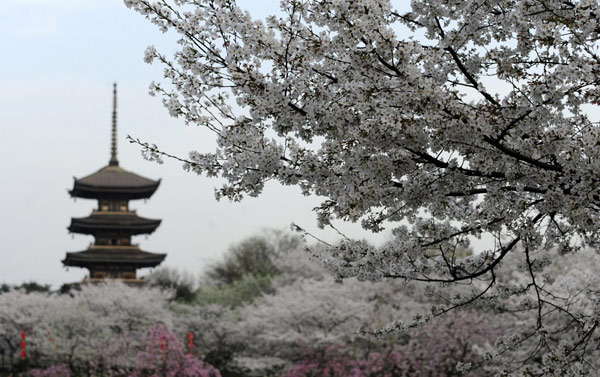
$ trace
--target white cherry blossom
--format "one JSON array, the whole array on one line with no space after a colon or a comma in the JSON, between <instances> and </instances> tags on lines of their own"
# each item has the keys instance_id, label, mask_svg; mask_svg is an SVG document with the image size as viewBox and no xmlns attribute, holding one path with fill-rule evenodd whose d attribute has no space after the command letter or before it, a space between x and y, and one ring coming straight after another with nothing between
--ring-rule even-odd
<instances>
[{"instance_id":1,"label":"white cherry blossom","mask_svg":"<svg viewBox=\"0 0 600 377\"><path fill-rule=\"evenodd\" d=\"M224 177L228 183L217 190L217 196L239 201L244 195L259 196L267 180L274 179L326 198L316 210L320 224L327 227L333 219L357 221L374 232L392 228L395 239L379 250L357 240L347 240L333 248L325 263L338 277L378 280L388 277L429 282L435 284L474 283L474 294L435 310L432 316L493 296L500 285L495 272L505 257L516 254L529 272L523 289L506 287L503 294L533 293L539 308L536 328L544 328L545 311L555 310L541 295L542 251L557 246L566 255L584 245L595 245L600 239L600 128L597 121L600 71L598 1L529 0L411 1L411 12L395 10L401 3L388 0L281 0L281 14L257 21L232 0L126 0L127 4L164 30L179 32L180 50L171 58L151 50L145 59L163 63L165 82L152 84L152 92L161 95L171 115L183 118L186 123L206 126L216 133L218 146L214 152L191 152L184 166L198 174ZM495 238L494 245L467 258L458 258L455 250L469 246L473 236ZM161 158L162 152L158 147L142 143L149 158ZM569 358L580 353L558 348L553 354ZM580 333L583 342L595 333L596 326Z\"/></svg>"}]
</instances>

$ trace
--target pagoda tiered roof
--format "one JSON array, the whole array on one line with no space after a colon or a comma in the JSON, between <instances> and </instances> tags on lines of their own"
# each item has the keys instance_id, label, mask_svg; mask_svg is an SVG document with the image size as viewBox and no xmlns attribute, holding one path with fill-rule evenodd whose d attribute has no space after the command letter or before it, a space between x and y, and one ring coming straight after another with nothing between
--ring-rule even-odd
<instances>
[{"instance_id":1,"label":"pagoda tiered roof","mask_svg":"<svg viewBox=\"0 0 600 377\"><path fill-rule=\"evenodd\" d=\"M72 197L88 198L95 199L108 196L126 199L138 199L151 197L158 187L160 183L160 179L156 181L141 176L119 167L117 162L117 164L106 166L94 173L80 179L75 179L74 186L69 192Z\"/></svg>"},{"instance_id":2,"label":"pagoda tiered roof","mask_svg":"<svg viewBox=\"0 0 600 377\"><path fill-rule=\"evenodd\" d=\"M129 200L151 197L159 186L160 180L152 180L121 168L117 156L117 94L115 83L113 91L113 102L111 148L109 164L92 174L79 179L75 178L73 189L69 191L70 196L98 200L98 208L85 218L72 218L68 230L73 233L80 233L94 236L95 241L87 250L76 252L68 252L62 262L64 266L82 267L88 269L90 273L88 281L100 281L104 279L124 279L130 282L142 282L136 278L136 269L157 266L165 259L166 255L143 251L136 245L131 245L131 237L135 235L153 233L160 224L161 220L142 218L134 211L129 210Z\"/></svg>"},{"instance_id":3,"label":"pagoda tiered roof","mask_svg":"<svg viewBox=\"0 0 600 377\"><path fill-rule=\"evenodd\" d=\"M70 226L68 228L70 232L95 235L100 231L127 231L125 232L132 235L149 234L155 231L160 224L161 220L143 218L139 216L134 212L107 212L95 211L90 216L83 218L72 218Z\"/></svg>"},{"instance_id":4,"label":"pagoda tiered roof","mask_svg":"<svg viewBox=\"0 0 600 377\"><path fill-rule=\"evenodd\" d=\"M117 264L124 267L140 268L149 267L153 267L161 263L165 259L166 254L153 253L140 250L137 246L103 246L93 245L86 250L78 252L67 252L66 257L62 262L65 266L84 267L103 265L112 265Z\"/></svg>"}]
</instances>

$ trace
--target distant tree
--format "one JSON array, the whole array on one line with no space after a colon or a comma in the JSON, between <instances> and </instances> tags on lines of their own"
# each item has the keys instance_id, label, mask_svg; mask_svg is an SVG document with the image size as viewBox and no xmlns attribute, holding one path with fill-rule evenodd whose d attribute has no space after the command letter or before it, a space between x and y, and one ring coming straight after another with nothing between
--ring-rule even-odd
<instances>
[{"instance_id":1,"label":"distant tree","mask_svg":"<svg viewBox=\"0 0 600 377\"><path fill-rule=\"evenodd\" d=\"M215 263L205 271L206 278L216 285L222 285L231 284L242 279L245 275L262 276L271 276L279 272L272 261L278 253L273 246L265 237L259 236L255 236L244 240L235 245L231 246L227 251L223 261Z\"/></svg>"},{"instance_id":2,"label":"distant tree","mask_svg":"<svg viewBox=\"0 0 600 377\"><path fill-rule=\"evenodd\" d=\"M240 312L240 332L245 337L256 340L248 343L247 354L257 357L278 357L284 360L298 360L304 352L304 343L318 350L351 339L362 325L367 325L374 306L366 299L373 287L360 287L353 281L346 282L342 285L334 283L331 279L320 281L311 280L302 281L280 288L273 294L264 296L253 304L242 308Z\"/></svg>"},{"instance_id":3,"label":"distant tree","mask_svg":"<svg viewBox=\"0 0 600 377\"><path fill-rule=\"evenodd\" d=\"M21 284L21 285L15 287L15 289L23 290L27 293L36 292L46 293L51 291L51 286L46 284L47 285L43 285L36 283L38 282L31 281L30 282L26 282Z\"/></svg>"},{"instance_id":4,"label":"distant tree","mask_svg":"<svg viewBox=\"0 0 600 377\"><path fill-rule=\"evenodd\" d=\"M223 260L210 265L204 272L203 283L196 292L196 302L201 303L214 303L234 307L250 302L264 293L274 292L270 281L281 272L277 265L278 260L297 250L303 245L303 241L297 235L275 230L268 230L259 235L248 238L230 247L226 252Z\"/></svg>"},{"instance_id":5,"label":"distant tree","mask_svg":"<svg viewBox=\"0 0 600 377\"><path fill-rule=\"evenodd\" d=\"M246 274L239 278L228 284L222 284L218 285L206 284L201 285L194 293L194 302L199 305L210 304L216 304L232 308L239 307L252 302L258 297L265 293L271 293L275 290L272 285L272 276L258 276Z\"/></svg>"},{"instance_id":6,"label":"distant tree","mask_svg":"<svg viewBox=\"0 0 600 377\"><path fill-rule=\"evenodd\" d=\"M159 287L165 289L172 290L174 293L174 299L189 302L194 299L195 282L192 276L186 273L183 273L173 268L167 267L161 267L151 272L145 279L146 284L152 287Z\"/></svg>"},{"instance_id":7,"label":"distant tree","mask_svg":"<svg viewBox=\"0 0 600 377\"><path fill-rule=\"evenodd\" d=\"M345 343L367 343L356 333L359 328L371 329L375 326L383 326L397 315L412 315L427 308L427 302L422 303L407 294L408 289L401 285L359 282L353 279L346 281L342 284L336 283L329 277L320 280L310 279L301 279L287 285L281 286L272 294L264 295L252 304L239 308L239 332L247 339L246 356L253 358L277 357L287 361L298 361L304 353L306 345L316 350L322 350L333 345ZM382 342L375 348L379 348L388 342Z\"/></svg>"},{"instance_id":8,"label":"distant tree","mask_svg":"<svg viewBox=\"0 0 600 377\"><path fill-rule=\"evenodd\" d=\"M63 294L69 294L72 290L76 290L77 291L81 290L81 284L79 283L64 283L66 284L62 284L58 291L58 293Z\"/></svg>"},{"instance_id":9,"label":"distant tree","mask_svg":"<svg viewBox=\"0 0 600 377\"><path fill-rule=\"evenodd\" d=\"M492 363L484 358L482 350L495 344L496 340L508 330L506 323L496 322L502 317L496 317L484 312L468 311L458 311L453 315L445 316L438 321L430 323L422 328L412 332L408 343L403 349L404 354L413 361L412 369L416 374L407 373L406 375L433 376L445 377L456 376L470 376L474 377L495 375L495 371L491 369Z\"/></svg>"}]
</instances>

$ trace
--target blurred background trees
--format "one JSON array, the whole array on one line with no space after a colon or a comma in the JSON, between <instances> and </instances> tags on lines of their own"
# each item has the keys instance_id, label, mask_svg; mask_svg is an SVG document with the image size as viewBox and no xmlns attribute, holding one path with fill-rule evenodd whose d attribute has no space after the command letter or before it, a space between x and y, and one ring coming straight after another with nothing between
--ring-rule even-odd
<instances>
[{"instance_id":1,"label":"blurred background trees","mask_svg":"<svg viewBox=\"0 0 600 377\"><path fill-rule=\"evenodd\" d=\"M454 287L451 291L426 289L417 283L400 281L364 282L349 278L338 284L324 268L307 257L306 246L299 237L285 233L267 232L250 238L231 247L223 259L214 263L197 279L188 273L166 268L156 270L147 277L148 285L134 288L115 281L97 285L81 285L62 293L44 289L30 289L35 283L3 289L0 294L0 370L5 373L29 370L31 376L52 377L67 370L75 376L120 376L139 375L146 364L160 367L162 361L178 366L179 370L196 369L226 377L257 376L307 377L312 376L412 376L488 376L513 366L515 370L544 373L553 355L534 341L523 337L536 319L528 315L528 310L537 301L530 295L498 297L485 305L477 305L451 312L437 321L380 339L371 335L402 319L418 320L432 307L448 299L446 295L465 295L472 286ZM552 284L566 296L579 295L570 304L582 309L591 308L599 281L596 272L600 266L600 258L593 250L583 250L566 265L549 260L548 273L557 276ZM527 280L527 268L509 257L498 272L517 285ZM551 337L555 327L576 339L576 327L562 330L562 312L547 317L548 343L566 340ZM589 366L557 365L556 370L579 368L582 373L592 371L597 361L590 360ZM21 331L26 331L26 359L20 357ZM312 244L311 255L320 255L325 250ZM514 341L521 341L521 348L511 347ZM167 351L163 356L162 343Z\"/></svg>"}]
</instances>

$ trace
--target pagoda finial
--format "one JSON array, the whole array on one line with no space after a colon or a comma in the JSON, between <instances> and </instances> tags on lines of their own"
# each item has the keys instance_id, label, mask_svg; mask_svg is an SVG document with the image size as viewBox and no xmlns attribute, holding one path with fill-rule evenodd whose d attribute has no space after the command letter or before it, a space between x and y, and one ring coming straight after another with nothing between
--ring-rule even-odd
<instances>
[{"instance_id":1,"label":"pagoda finial","mask_svg":"<svg viewBox=\"0 0 600 377\"><path fill-rule=\"evenodd\" d=\"M113 101L112 124L111 147L111 158L109 164L111 166L118 166L119 164L117 158L117 85L118 84L114 83L113 88Z\"/></svg>"}]
</instances>

